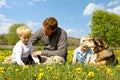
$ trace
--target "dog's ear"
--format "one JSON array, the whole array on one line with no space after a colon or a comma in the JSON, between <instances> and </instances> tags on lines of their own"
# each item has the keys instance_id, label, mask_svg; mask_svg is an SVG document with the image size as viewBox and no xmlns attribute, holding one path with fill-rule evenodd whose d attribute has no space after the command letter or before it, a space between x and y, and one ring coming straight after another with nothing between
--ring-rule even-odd
<instances>
[{"instance_id":1,"label":"dog's ear","mask_svg":"<svg viewBox=\"0 0 120 80\"><path fill-rule=\"evenodd\" d=\"M102 46L101 48L101 43L98 38L99 37L95 37L91 40L93 40L95 46L94 47L93 51L96 53L97 53L103 50Z\"/></svg>"},{"instance_id":2,"label":"dog's ear","mask_svg":"<svg viewBox=\"0 0 120 80\"><path fill-rule=\"evenodd\" d=\"M108 48L108 46L106 42L101 38L99 37L95 37L97 38L93 38L93 41L96 46L94 47L93 51L96 53Z\"/></svg>"},{"instance_id":3,"label":"dog's ear","mask_svg":"<svg viewBox=\"0 0 120 80\"><path fill-rule=\"evenodd\" d=\"M93 37L92 40L96 47L97 45L98 47L97 38L96 37Z\"/></svg>"},{"instance_id":4,"label":"dog's ear","mask_svg":"<svg viewBox=\"0 0 120 80\"><path fill-rule=\"evenodd\" d=\"M98 38L98 39L102 45L103 48L106 49L109 47L107 43L101 38Z\"/></svg>"}]
</instances>

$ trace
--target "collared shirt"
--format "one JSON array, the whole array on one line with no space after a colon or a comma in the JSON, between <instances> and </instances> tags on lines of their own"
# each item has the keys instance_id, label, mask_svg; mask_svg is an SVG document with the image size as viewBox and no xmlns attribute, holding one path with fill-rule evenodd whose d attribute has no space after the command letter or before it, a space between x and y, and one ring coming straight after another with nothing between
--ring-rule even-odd
<instances>
[{"instance_id":1,"label":"collared shirt","mask_svg":"<svg viewBox=\"0 0 120 80\"><path fill-rule=\"evenodd\" d=\"M88 56L89 57L90 57L92 53L92 51L89 47L88 51L83 53L81 50L81 47L79 47L75 49L74 52L73 58L76 58L78 62L82 63L86 63L85 62Z\"/></svg>"}]
</instances>

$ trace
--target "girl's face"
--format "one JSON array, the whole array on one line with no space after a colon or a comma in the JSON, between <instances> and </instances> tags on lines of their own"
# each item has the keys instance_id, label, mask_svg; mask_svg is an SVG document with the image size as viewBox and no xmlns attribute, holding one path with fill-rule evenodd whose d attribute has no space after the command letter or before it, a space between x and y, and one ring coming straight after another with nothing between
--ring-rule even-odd
<instances>
[{"instance_id":1,"label":"girl's face","mask_svg":"<svg viewBox=\"0 0 120 80\"><path fill-rule=\"evenodd\" d=\"M22 42L26 45L28 44L29 40L30 37L26 36L28 37L24 36L20 36L22 37L19 37Z\"/></svg>"},{"instance_id":2,"label":"girl's face","mask_svg":"<svg viewBox=\"0 0 120 80\"><path fill-rule=\"evenodd\" d=\"M88 47L86 46L81 46L81 50L83 53L88 51Z\"/></svg>"}]
</instances>

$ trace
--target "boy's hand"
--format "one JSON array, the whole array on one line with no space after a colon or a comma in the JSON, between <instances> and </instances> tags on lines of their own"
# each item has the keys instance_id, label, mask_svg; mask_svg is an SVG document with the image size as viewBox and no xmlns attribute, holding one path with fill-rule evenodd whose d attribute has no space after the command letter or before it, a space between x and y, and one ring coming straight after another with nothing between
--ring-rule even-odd
<instances>
[{"instance_id":1,"label":"boy's hand","mask_svg":"<svg viewBox=\"0 0 120 80\"><path fill-rule=\"evenodd\" d=\"M37 55L41 56L41 52L43 51L35 51L31 54L35 57L37 57Z\"/></svg>"}]
</instances>

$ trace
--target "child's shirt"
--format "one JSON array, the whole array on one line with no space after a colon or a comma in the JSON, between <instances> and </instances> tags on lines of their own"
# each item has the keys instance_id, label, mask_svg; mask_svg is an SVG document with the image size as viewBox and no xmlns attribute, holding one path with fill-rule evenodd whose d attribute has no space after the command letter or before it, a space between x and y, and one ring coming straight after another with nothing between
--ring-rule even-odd
<instances>
[{"instance_id":1,"label":"child's shirt","mask_svg":"<svg viewBox=\"0 0 120 80\"><path fill-rule=\"evenodd\" d=\"M12 61L17 62L17 64L21 65L24 64L22 60L20 59L23 57L28 57L28 55L32 54L32 53L34 49L31 42L30 43L29 41L27 45L23 44L23 42L22 41L18 41L14 47L13 50L12 57Z\"/></svg>"},{"instance_id":2,"label":"child's shirt","mask_svg":"<svg viewBox=\"0 0 120 80\"><path fill-rule=\"evenodd\" d=\"M83 53L81 50L81 47L79 47L75 49L74 52L73 58L76 58L78 62L83 63L85 63L87 58L90 57L91 57L92 51L89 47L88 51Z\"/></svg>"}]
</instances>

